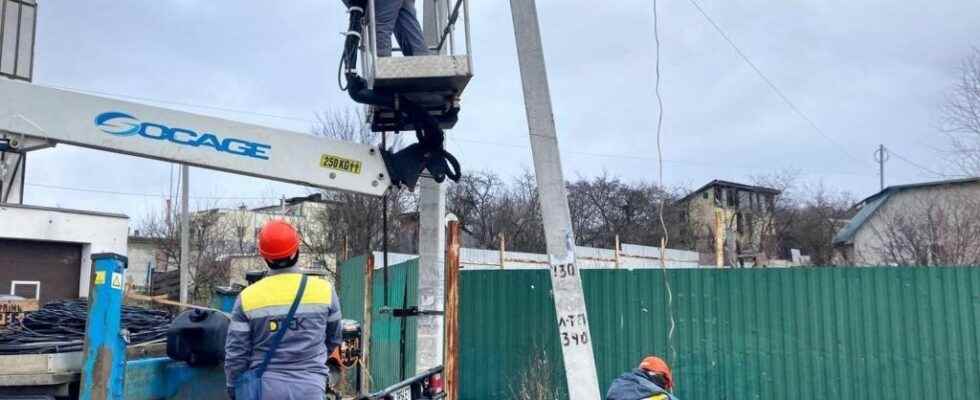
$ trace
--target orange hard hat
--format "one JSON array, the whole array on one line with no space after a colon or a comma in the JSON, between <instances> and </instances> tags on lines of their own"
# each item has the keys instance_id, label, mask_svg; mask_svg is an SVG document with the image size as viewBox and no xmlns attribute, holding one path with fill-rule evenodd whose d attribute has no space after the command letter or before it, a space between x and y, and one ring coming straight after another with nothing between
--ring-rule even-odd
<instances>
[{"instance_id":1,"label":"orange hard hat","mask_svg":"<svg viewBox=\"0 0 980 400\"><path fill-rule=\"evenodd\" d=\"M662 374L664 378L666 386L664 389L671 390L673 382L670 368L664 360L655 356L648 356L643 359L639 366L639 368L645 371Z\"/></svg>"},{"instance_id":2,"label":"orange hard hat","mask_svg":"<svg viewBox=\"0 0 980 400\"><path fill-rule=\"evenodd\" d=\"M300 243L300 238L295 228L287 222L282 220L271 220L264 225L259 234L258 239L258 247L260 255L266 260L273 261L291 258L297 253Z\"/></svg>"}]
</instances>

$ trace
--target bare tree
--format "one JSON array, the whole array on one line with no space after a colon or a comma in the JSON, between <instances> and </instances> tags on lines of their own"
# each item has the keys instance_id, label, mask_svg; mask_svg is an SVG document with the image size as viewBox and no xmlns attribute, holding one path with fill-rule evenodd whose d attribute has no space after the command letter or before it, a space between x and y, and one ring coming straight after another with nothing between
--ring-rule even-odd
<instances>
[{"instance_id":1,"label":"bare tree","mask_svg":"<svg viewBox=\"0 0 980 400\"><path fill-rule=\"evenodd\" d=\"M660 222L659 205L662 200L665 204L664 217L672 247L683 244L688 246L690 241L682 219L683 210L675 202L684 191L678 189L670 190L645 183L630 184L604 174L590 180L582 179L568 184L569 202L577 242L587 246L613 248L617 235L621 242L655 245L659 245L663 230Z\"/></svg>"},{"instance_id":2,"label":"bare tree","mask_svg":"<svg viewBox=\"0 0 980 400\"><path fill-rule=\"evenodd\" d=\"M191 288L193 297L197 302L207 303L216 288L227 284L230 270L230 263L227 256L236 253L238 246L237 241L230 239L236 237L236 232L231 232L234 226L221 220L225 214L216 209L210 209L206 211L194 213L191 220L191 238L192 258L190 265L193 279Z\"/></svg>"},{"instance_id":3,"label":"bare tree","mask_svg":"<svg viewBox=\"0 0 980 400\"><path fill-rule=\"evenodd\" d=\"M617 178L604 175L591 179L581 179L567 183L569 206L577 244L587 246L612 248L618 235L621 242L658 245L663 234L659 220L658 203L666 199L667 206L664 215L670 234L672 246L689 246L692 241L683 220L683 209L674 204L684 190L664 190L649 184L628 184ZM449 192L448 208L459 217L463 228L476 243L466 244L473 247L495 248L499 237L504 236L509 250L537 252L544 251L545 245L540 207L534 176L528 171L509 182L492 172L486 171L469 174Z\"/></svg>"},{"instance_id":4,"label":"bare tree","mask_svg":"<svg viewBox=\"0 0 980 400\"><path fill-rule=\"evenodd\" d=\"M851 214L851 207L855 201L851 194L833 189L820 182L813 184L800 183L799 172L795 170L785 170L763 175L752 176L752 181L757 185L780 190L781 194L777 196L771 213L763 214L765 226L762 230L762 249L768 254L784 257L788 256L790 249L798 249L810 256L815 265L832 265L834 253L832 243L833 237L845 225Z\"/></svg>"},{"instance_id":5,"label":"bare tree","mask_svg":"<svg viewBox=\"0 0 980 400\"><path fill-rule=\"evenodd\" d=\"M942 129L950 139L950 153L952 162L965 174L969 176L980 176L980 48L974 48L971 54L964 59L959 69L959 78L948 94L945 102L941 108L942 120Z\"/></svg>"},{"instance_id":6,"label":"bare tree","mask_svg":"<svg viewBox=\"0 0 980 400\"><path fill-rule=\"evenodd\" d=\"M870 226L878 244L870 246L870 254L858 254L859 262L904 266L963 266L980 265L980 197L976 191L937 191L912 192L894 201L898 204L886 205L887 210L881 210Z\"/></svg>"},{"instance_id":7,"label":"bare tree","mask_svg":"<svg viewBox=\"0 0 980 400\"><path fill-rule=\"evenodd\" d=\"M503 236L507 241L509 249L517 251L541 251L544 247L543 227L534 176L527 172L516 178L509 184L493 172L485 171L464 175L460 182L450 188L447 194L447 209L459 218L462 228L477 243L467 243L467 247L496 248L499 237Z\"/></svg>"},{"instance_id":8,"label":"bare tree","mask_svg":"<svg viewBox=\"0 0 980 400\"><path fill-rule=\"evenodd\" d=\"M813 185L804 185L801 191L801 203L792 227L787 230L787 236L783 239L784 251L794 248L800 249L806 254L810 255L812 262L816 265L833 265L834 253L832 241L837 232L844 227L852 214L851 207L856 201L850 193L831 189L821 182Z\"/></svg>"},{"instance_id":9,"label":"bare tree","mask_svg":"<svg viewBox=\"0 0 980 400\"><path fill-rule=\"evenodd\" d=\"M216 286L227 284L229 271L228 255L239 253L240 245L233 230L235 225L222 220L223 213L213 208L207 210L193 213L191 219L190 234L191 254L185 255L181 253L178 232L180 232L179 219L173 216L167 217L166 212L152 213L141 221L138 228L144 236L156 239L159 258L165 260L167 266L178 266L182 257L188 256L192 279L189 289L194 300L198 302L207 302Z\"/></svg>"},{"instance_id":10,"label":"bare tree","mask_svg":"<svg viewBox=\"0 0 980 400\"><path fill-rule=\"evenodd\" d=\"M163 269L169 269L180 265L180 250L178 233L180 229L174 221L179 221L175 211L171 211L171 215L168 216L166 210L157 212L150 212L138 223L136 229L142 236L153 239L159 244L156 250L156 257L158 264L162 264Z\"/></svg>"},{"instance_id":11,"label":"bare tree","mask_svg":"<svg viewBox=\"0 0 980 400\"><path fill-rule=\"evenodd\" d=\"M775 189L780 191L780 195L776 197L771 212L763 214L763 226L761 238L762 251L771 255L779 255L786 254L790 245L786 242L786 238L792 235L801 213L801 201L797 194L800 171L793 169L785 169L771 173L752 176L751 179L755 185ZM826 240L829 245L832 236Z\"/></svg>"}]
</instances>

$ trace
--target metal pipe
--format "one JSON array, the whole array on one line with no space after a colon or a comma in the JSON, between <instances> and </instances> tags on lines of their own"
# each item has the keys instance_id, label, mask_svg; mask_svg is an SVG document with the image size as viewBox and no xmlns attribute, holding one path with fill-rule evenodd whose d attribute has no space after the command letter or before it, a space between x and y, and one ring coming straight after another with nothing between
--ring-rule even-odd
<instances>
[{"instance_id":1,"label":"metal pipe","mask_svg":"<svg viewBox=\"0 0 980 400\"><path fill-rule=\"evenodd\" d=\"M183 163L181 171L181 196L180 237L180 261L179 265L180 273L180 282L179 295L181 303L188 303L189 289L191 278L189 263L190 259L190 222L189 199L189 166Z\"/></svg>"},{"instance_id":2,"label":"metal pipe","mask_svg":"<svg viewBox=\"0 0 980 400\"><path fill-rule=\"evenodd\" d=\"M469 2L468 0L463 0L464 8L464 23L467 58L468 62L468 67L471 75L473 75L474 67L472 60L471 41L470 15Z\"/></svg>"},{"instance_id":3,"label":"metal pipe","mask_svg":"<svg viewBox=\"0 0 980 400\"><path fill-rule=\"evenodd\" d=\"M0 74L3 74L3 54L2 47L5 40L5 28L7 1L3 0L0 3ZM16 75L15 73L11 75Z\"/></svg>"},{"instance_id":4,"label":"metal pipe","mask_svg":"<svg viewBox=\"0 0 980 400\"><path fill-rule=\"evenodd\" d=\"M376 16L375 0L368 0L368 7L369 9L367 15L369 19L369 29L370 39L368 44L370 51L369 57L371 60L370 68L366 70L370 72L370 75L364 74L368 81L368 88L373 90L375 75L375 71L378 57L377 54L377 39Z\"/></svg>"},{"instance_id":5,"label":"metal pipe","mask_svg":"<svg viewBox=\"0 0 980 400\"><path fill-rule=\"evenodd\" d=\"M124 396L126 350L129 334L122 326L123 285L127 261L126 257L117 254L101 253L92 255L93 271L89 296L89 308L85 333L84 359L81 373L80 400L122 400Z\"/></svg>"},{"instance_id":6,"label":"metal pipe","mask_svg":"<svg viewBox=\"0 0 980 400\"><path fill-rule=\"evenodd\" d=\"M27 152L21 154L21 162L22 164L21 169L19 195L19 204L23 205L24 201L26 186L26 175L27 169L26 162Z\"/></svg>"},{"instance_id":7,"label":"metal pipe","mask_svg":"<svg viewBox=\"0 0 980 400\"><path fill-rule=\"evenodd\" d=\"M17 20L15 25L16 31L14 46L14 60L12 72L15 77L19 76L18 73L20 46L20 38L21 28L20 26L22 22L23 12L22 14L23 5L18 3L17 9L18 8Z\"/></svg>"},{"instance_id":8,"label":"metal pipe","mask_svg":"<svg viewBox=\"0 0 980 400\"><path fill-rule=\"evenodd\" d=\"M451 11L450 4L448 0L444 1L445 7L446 17L445 15L447 27L451 23L453 28L447 31L449 43L449 55L455 55L455 40L454 36L455 28L455 21L450 21L449 18L451 18Z\"/></svg>"}]
</instances>

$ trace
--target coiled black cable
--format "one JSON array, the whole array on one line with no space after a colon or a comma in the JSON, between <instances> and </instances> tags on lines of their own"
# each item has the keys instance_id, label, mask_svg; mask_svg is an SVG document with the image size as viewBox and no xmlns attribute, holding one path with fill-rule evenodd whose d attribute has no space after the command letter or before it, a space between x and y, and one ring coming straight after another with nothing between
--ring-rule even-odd
<instances>
[{"instance_id":1,"label":"coiled black cable","mask_svg":"<svg viewBox=\"0 0 980 400\"><path fill-rule=\"evenodd\" d=\"M86 323L88 312L88 304L85 299L52 302L35 311L27 313L22 320L12 323L6 329L0 329L0 355L27 354L41 354L80 351L84 344ZM122 310L122 325L129 333L130 344L138 344L164 338L173 317L167 312L139 307L123 305Z\"/></svg>"}]
</instances>

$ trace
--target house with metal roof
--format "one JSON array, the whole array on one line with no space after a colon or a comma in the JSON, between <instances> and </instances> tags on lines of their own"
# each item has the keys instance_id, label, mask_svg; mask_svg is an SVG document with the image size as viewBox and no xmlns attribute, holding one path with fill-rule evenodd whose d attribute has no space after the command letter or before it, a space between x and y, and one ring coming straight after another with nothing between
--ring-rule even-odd
<instances>
[{"instance_id":1,"label":"house with metal roof","mask_svg":"<svg viewBox=\"0 0 980 400\"><path fill-rule=\"evenodd\" d=\"M980 177L890 186L854 205L855 214L845 227L841 229L833 239L837 262L847 265L966 265L980 261Z\"/></svg>"}]
</instances>

